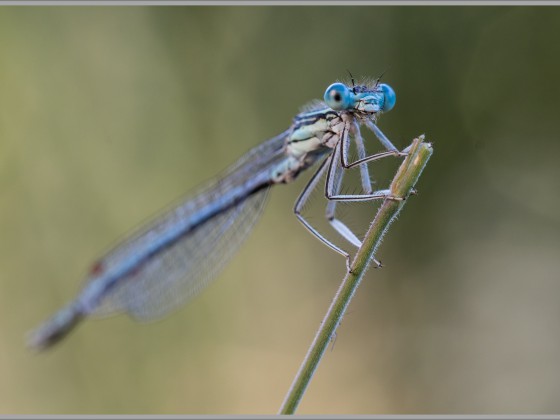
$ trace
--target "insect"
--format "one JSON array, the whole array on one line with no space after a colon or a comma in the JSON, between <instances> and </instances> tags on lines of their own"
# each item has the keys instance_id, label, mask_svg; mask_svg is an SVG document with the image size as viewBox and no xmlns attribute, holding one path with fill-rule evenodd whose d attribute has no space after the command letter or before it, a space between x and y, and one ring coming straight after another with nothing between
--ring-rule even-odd
<instances>
[{"instance_id":1,"label":"insect","mask_svg":"<svg viewBox=\"0 0 560 420\"><path fill-rule=\"evenodd\" d=\"M318 168L295 203L294 213L307 229L327 246L345 257L349 268L349 254L326 238L302 216L302 208L326 172L325 194L327 198L326 217L334 229L351 244L360 247L360 240L335 214L337 203L392 198L389 190L373 191L366 163L389 156L405 156L407 151L399 151L375 124L378 116L394 107L397 97L391 87L377 80L368 84L356 85L352 78L352 86L337 82L325 89L324 102L317 103L295 117L290 128L246 153L219 178L209 183L192 196L135 232L95 262L89 272L85 284L75 299L29 335L28 342L32 348L44 349L58 342L86 316L124 312L138 320L151 320L161 317L193 296L216 276L249 233L262 209L268 189L273 185L290 183L303 171L317 164ZM345 170L359 166L363 194L340 194L341 183ZM387 150L367 157L360 130L363 125L372 131ZM349 162L349 149L352 139L356 144L358 160Z\"/></svg>"}]
</instances>

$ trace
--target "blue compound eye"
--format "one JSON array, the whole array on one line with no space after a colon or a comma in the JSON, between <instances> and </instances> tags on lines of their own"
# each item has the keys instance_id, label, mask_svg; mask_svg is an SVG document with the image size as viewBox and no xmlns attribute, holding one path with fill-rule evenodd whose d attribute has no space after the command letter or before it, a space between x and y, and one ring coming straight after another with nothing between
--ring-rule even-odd
<instances>
[{"instance_id":1,"label":"blue compound eye","mask_svg":"<svg viewBox=\"0 0 560 420\"><path fill-rule=\"evenodd\" d=\"M347 109L351 107L353 103L353 96L349 89L342 83L334 83L327 88L324 95L324 100L329 107L335 110L342 110Z\"/></svg>"},{"instance_id":2,"label":"blue compound eye","mask_svg":"<svg viewBox=\"0 0 560 420\"><path fill-rule=\"evenodd\" d=\"M382 107L382 111L385 112L389 111L395 106L396 100L396 96L395 92L389 85L385 84L380 84L379 87L381 90L384 96L384 102Z\"/></svg>"}]
</instances>

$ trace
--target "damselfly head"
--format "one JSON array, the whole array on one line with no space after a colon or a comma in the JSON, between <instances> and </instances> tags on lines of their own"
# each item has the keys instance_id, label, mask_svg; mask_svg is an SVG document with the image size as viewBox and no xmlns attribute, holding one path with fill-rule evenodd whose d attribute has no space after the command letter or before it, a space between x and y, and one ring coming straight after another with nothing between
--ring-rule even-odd
<instances>
[{"instance_id":1,"label":"damselfly head","mask_svg":"<svg viewBox=\"0 0 560 420\"><path fill-rule=\"evenodd\" d=\"M368 114L375 114L381 112L386 112L392 109L396 102L396 95L393 89L389 85L382 83L376 83L373 87L358 85L351 88L342 83L338 82L329 86L325 92L324 96L324 100L328 106L334 110L341 111L357 112Z\"/></svg>"}]
</instances>

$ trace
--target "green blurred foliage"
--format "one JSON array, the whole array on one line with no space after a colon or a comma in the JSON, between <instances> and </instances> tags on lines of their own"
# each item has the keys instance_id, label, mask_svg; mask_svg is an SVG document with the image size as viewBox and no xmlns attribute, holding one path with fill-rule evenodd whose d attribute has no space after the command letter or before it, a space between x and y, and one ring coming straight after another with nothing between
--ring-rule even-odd
<instances>
[{"instance_id":1,"label":"green blurred foliage","mask_svg":"<svg viewBox=\"0 0 560 420\"><path fill-rule=\"evenodd\" d=\"M560 411L559 393L560 233L558 114L560 107L560 9L519 7L67 7L31 8L1 7L0 22L0 413L203 414L275 414L343 275L344 261L307 234L290 212L305 179L272 191L268 206L254 233L215 283L190 304L160 323L136 324L124 316L86 323L53 351L38 355L24 349L24 333L75 295L89 264L106 248L148 216L223 169L250 148L285 129L298 109L350 70L357 76L382 77L397 90L397 107L380 119L380 127L401 148L422 132L434 143L435 152L418 185L419 195L411 199L385 239L378 256L386 267L369 273L301 405L298 414L437 413L554 413ZM372 219L372 207L343 208L353 226Z\"/></svg>"}]
</instances>

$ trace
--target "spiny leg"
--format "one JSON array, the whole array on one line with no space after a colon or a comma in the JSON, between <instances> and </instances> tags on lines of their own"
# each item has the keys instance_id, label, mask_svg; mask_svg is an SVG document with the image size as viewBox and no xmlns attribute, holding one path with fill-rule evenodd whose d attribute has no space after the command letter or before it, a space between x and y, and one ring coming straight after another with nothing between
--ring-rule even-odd
<instances>
[{"instance_id":1,"label":"spiny leg","mask_svg":"<svg viewBox=\"0 0 560 420\"><path fill-rule=\"evenodd\" d=\"M361 247L361 242L357 236L341 221L335 217L338 201L329 200L326 207L325 216L333 228L350 243L357 247ZM340 150L337 146L333 152L332 163L334 166L333 170L329 172L330 181L333 185L334 191L338 194L340 190L344 173L343 168L337 165L336 163L340 158ZM342 148L348 148L349 143L344 140L348 137L343 137L341 144Z\"/></svg>"},{"instance_id":2,"label":"spiny leg","mask_svg":"<svg viewBox=\"0 0 560 420\"><path fill-rule=\"evenodd\" d=\"M337 201L351 202L360 201L368 201L387 198L398 201L404 200L404 198L391 196L391 191L388 189L384 190L372 191L367 163L390 156L406 156L409 147L401 153L374 124L367 120L368 126L375 134L388 151L369 156L366 156L363 140L358 124L354 121L352 127L359 157L357 161L349 163L348 154L350 141L349 132L349 127L345 128L339 143L335 148L329 162L325 161L323 165L328 165L327 179L325 187L325 195L329 201L326 208L326 218L335 230L348 241L357 247L361 247L361 241L344 223L335 217ZM360 164L362 186L366 194L351 194L341 195L340 191L344 170L356 167ZM323 237L301 217L302 222L321 240L335 250L341 250ZM374 258L375 262L379 268L382 264ZM326 168L322 166L320 170L321 174ZM316 181L311 189L315 188L318 181ZM349 263L349 257L347 257L347 266ZM340 166L336 165L340 160Z\"/></svg>"},{"instance_id":3,"label":"spiny leg","mask_svg":"<svg viewBox=\"0 0 560 420\"><path fill-rule=\"evenodd\" d=\"M331 242L317 231L303 216L301 212L305 204L308 200L312 192L316 187L326 169L331 166L331 162L333 159L331 154L322 164L305 187L296 202L294 209L294 213L298 219L308 230L311 233L323 243L331 249L345 257L346 261L347 270L350 271L350 255L345 251Z\"/></svg>"},{"instance_id":4,"label":"spiny leg","mask_svg":"<svg viewBox=\"0 0 560 420\"><path fill-rule=\"evenodd\" d=\"M365 159L367 157L363 139L360 129L359 124L353 119L352 127L352 131L354 135L354 142L355 140L359 160ZM361 164L360 167L360 172L363 191L364 193L369 194L373 191L372 188L369 171L369 168L367 164ZM342 140L347 152L347 148L349 145L348 136L343 136Z\"/></svg>"},{"instance_id":5,"label":"spiny leg","mask_svg":"<svg viewBox=\"0 0 560 420\"><path fill-rule=\"evenodd\" d=\"M387 150L394 153L398 154L400 152L399 151L392 143L377 126L376 124L375 124L371 121L367 119L365 121L365 125L371 130Z\"/></svg>"},{"instance_id":6,"label":"spiny leg","mask_svg":"<svg viewBox=\"0 0 560 420\"><path fill-rule=\"evenodd\" d=\"M369 193L352 195L339 195L340 186L343 174L338 175L334 172L338 169L336 162L340 160L342 168L347 169L352 168L361 164L388 156L396 156L394 151L385 152L367 157L362 157L356 162L348 163L349 130L345 129L341 140L330 157L326 159L305 187L295 204L294 212L299 221L316 237L327 246L346 258L347 268L350 272L350 255L323 236L304 218L301 212L324 172L328 167L327 180L325 190L326 196L329 201L326 211L327 218L335 230L351 243L359 247L362 243L353 232L343 223L334 217L337 201L367 201L378 199L390 198L396 200L403 200L403 198L390 196L390 190L381 190L372 192L369 186ZM362 183L364 187L364 172L362 172ZM358 133L359 139L363 147L363 140ZM379 261L374 260L378 266L382 266ZM366 172L368 182L370 172ZM394 148L398 156L398 150ZM362 154L365 155L365 149ZM332 187L337 184L336 188Z\"/></svg>"},{"instance_id":7,"label":"spiny leg","mask_svg":"<svg viewBox=\"0 0 560 420\"><path fill-rule=\"evenodd\" d=\"M369 171L368 162L390 156L396 156L398 157L407 156L412 145L408 146L400 152L374 123L368 120L366 121L366 125L370 128L381 142L389 151L367 156L361 131L360 127L356 120L353 120L353 125L352 130L354 134L354 140L356 143L358 155L358 160L352 163L348 163L348 150L347 146L343 151L342 158L342 165L345 169L349 169L359 165L361 174L362 188L366 194L373 193ZM343 136L343 140L349 144L348 136Z\"/></svg>"},{"instance_id":8,"label":"spiny leg","mask_svg":"<svg viewBox=\"0 0 560 420\"><path fill-rule=\"evenodd\" d=\"M354 167L390 156L400 157L408 155L409 148L407 148L401 152L393 145L390 141L374 123L369 120L365 120L365 124L376 136L387 150L386 152L381 152L373 155L360 158L357 161L350 163L347 154L343 149L342 160L342 166L346 169L354 168Z\"/></svg>"},{"instance_id":9,"label":"spiny leg","mask_svg":"<svg viewBox=\"0 0 560 420\"><path fill-rule=\"evenodd\" d=\"M362 244L361 240L357 237L345 223L335 217L336 213L336 207L339 201L333 200L329 200L326 207L325 216L331 225L342 237L355 246L359 248ZM330 166L332 169L328 175L327 183L332 183L333 185L335 194L339 194L344 174L344 169L336 164L340 157L340 149L336 146ZM373 258L374 262L376 263L377 267L381 267L381 263L377 259ZM342 148L348 147L348 144L342 144Z\"/></svg>"},{"instance_id":10,"label":"spiny leg","mask_svg":"<svg viewBox=\"0 0 560 420\"><path fill-rule=\"evenodd\" d=\"M338 160L337 158L339 153L345 154L345 148L341 146L339 151L338 146L333 153L334 156L328 166L327 179L325 186L325 195L328 200L353 202L366 201L389 198L398 201L402 201L404 198L392 196L389 189L375 191L369 194L346 194L342 195L337 192L335 186L336 175L335 174L337 169L336 164Z\"/></svg>"}]
</instances>

